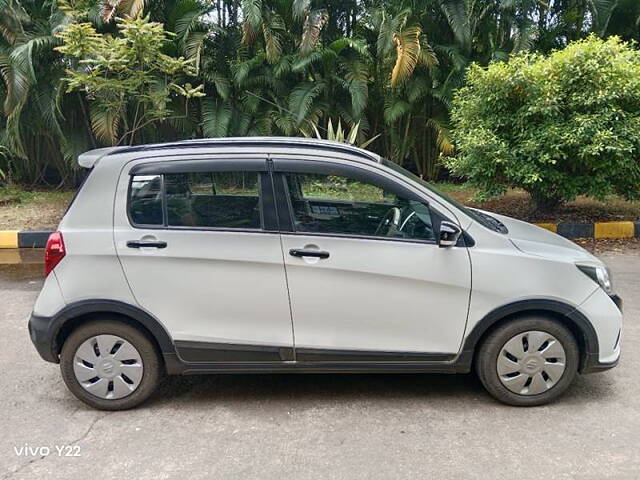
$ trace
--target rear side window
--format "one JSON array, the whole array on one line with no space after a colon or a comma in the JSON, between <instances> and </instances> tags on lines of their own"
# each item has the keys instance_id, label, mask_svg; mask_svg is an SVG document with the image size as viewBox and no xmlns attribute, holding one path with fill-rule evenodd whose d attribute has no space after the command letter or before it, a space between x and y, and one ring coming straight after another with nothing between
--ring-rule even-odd
<instances>
[{"instance_id":1,"label":"rear side window","mask_svg":"<svg viewBox=\"0 0 640 480\"><path fill-rule=\"evenodd\" d=\"M130 217L133 223L139 225L163 225L162 190L162 175L140 175L132 177L131 185L129 195L129 209Z\"/></svg>"},{"instance_id":2,"label":"rear side window","mask_svg":"<svg viewBox=\"0 0 640 480\"><path fill-rule=\"evenodd\" d=\"M260 211L259 172L224 172L169 173L162 175L133 175L129 195L129 212L132 224L142 226L154 226L239 229L260 229L262 224Z\"/></svg>"},{"instance_id":3,"label":"rear side window","mask_svg":"<svg viewBox=\"0 0 640 480\"><path fill-rule=\"evenodd\" d=\"M257 172L213 172L203 173L165 174L165 184L168 226L255 229L261 228Z\"/></svg>"}]
</instances>

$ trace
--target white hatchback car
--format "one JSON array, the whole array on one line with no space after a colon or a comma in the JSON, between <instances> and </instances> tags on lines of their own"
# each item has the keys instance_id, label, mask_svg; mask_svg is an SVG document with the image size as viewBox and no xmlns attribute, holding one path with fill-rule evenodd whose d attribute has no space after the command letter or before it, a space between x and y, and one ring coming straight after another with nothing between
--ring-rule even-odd
<instances>
[{"instance_id":1,"label":"white hatchback car","mask_svg":"<svg viewBox=\"0 0 640 480\"><path fill-rule=\"evenodd\" d=\"M367 151L339 143L295 138L227 138L156 145L99 149L81 155L79 163L91 171L58 228L49 239L46 251L46 279L29 323L31 339L44 360L60 363L63 380L79 399L96 408L114 410L134 407L149 397L164 374L251 372L428 372L465 373L474 368L490 394L507 404L528 406L546 403L564 392L576 375L615 367L620 354L621 302L612 290L608 271L602 262L565 238L527 223L465 207L439 193L411 173Z\"/></svg>"}]
</instances>

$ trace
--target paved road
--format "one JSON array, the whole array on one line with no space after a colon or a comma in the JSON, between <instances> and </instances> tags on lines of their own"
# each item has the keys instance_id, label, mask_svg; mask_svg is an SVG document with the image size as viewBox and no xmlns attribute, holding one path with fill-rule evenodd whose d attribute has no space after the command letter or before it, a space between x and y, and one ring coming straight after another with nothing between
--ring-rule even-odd
<instances>
[{"instance_id":1,"label":"paved road","mask_svg":"<svg viewBox=\"0 0 640 480\"><path fill-rule=\"evenodd\" d=\"M607 373L579 377L566 396L553 405L530 409L507 407L490 400L474 376L401 375L313 376L302 375L185 377L170 379L153 400L135 411L108 413L91 410L72 397L61 382L57 366L41 361L27 338L26 319L41 283L32 277L41 268L0 267L1 342L0 357L0 478L104 479L223 478L297 479L308 478L371 479L375 478L496 479L640 479L640 307L640 250L605 258L613 269L619 292L624 297L626 318L621 366ZM59 456L54 447L72 446L61 453L81 456Z\"/></svg>"}]
</instances>

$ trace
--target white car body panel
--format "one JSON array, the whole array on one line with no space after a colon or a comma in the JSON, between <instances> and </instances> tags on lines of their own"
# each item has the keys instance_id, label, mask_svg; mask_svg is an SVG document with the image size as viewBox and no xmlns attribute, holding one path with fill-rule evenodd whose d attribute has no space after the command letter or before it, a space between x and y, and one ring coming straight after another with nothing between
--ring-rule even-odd
<instances>
[{"instance_id":1,"label":"white car body panel","mask_svg":"<svg viewBox=\"0 0 640 480\"><path fill-rule=\"evenodd\" d=\"M155 316L171 334L174 340L293 347L293 336L288 296L279 234L262 232L240 232L185 229L152 229L132 227L126 213L127 193L129 182L128 170L139 162L130 162L120 175L114 213L115 222L113 236L119 258L137 304ZM127 241L143 239L157 239L167 242L167 249L127 248Z\"/></svg>"},{"instance_id":2,"label":"white car body panel","mask_svg":"<svg viewBox=\"0 0 640 480\"><path fill-rule=\"evenodd\" d=\"M330 252L331 256L326 259L299 258L284 254L290 291L292 312L295 324L296 347L350 350L447 353L458 353L465 328L471 284L471 271L467 249L443 249L434 244L303 235L282 235L284 252L294 248L313 247Z\"/></svg>"}]
</instances>

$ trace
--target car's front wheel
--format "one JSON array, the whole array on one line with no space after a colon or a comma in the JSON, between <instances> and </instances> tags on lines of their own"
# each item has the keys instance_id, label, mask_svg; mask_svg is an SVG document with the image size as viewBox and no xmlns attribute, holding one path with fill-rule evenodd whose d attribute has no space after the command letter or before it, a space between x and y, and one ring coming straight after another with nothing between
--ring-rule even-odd
<instances>
[{"instance_id":1,"label":"car's front wheel","mask_svg":"<svg viewBox=\"0 0 640 480\"><path fill-rule=\"evenodd\" d=\"M68 388L78 399L95 408L105 410L123 410L135 407L144 401L153 393L161 378L162 367L159 356L152 342L139 330L122 322L104 319L97 319L79 327L71 333L64 343L60 358L60 365L62 376Z\"/></svg>"},{"instance_id":2,"label":"car's front wheel","mask_svg":"<svg viewBox=\"0 0 640 480\"><path fill-rule=\"evenodd\" d=\"M498 327L488 335L480 347L476 359L476 371L481 381L489 393L501 402L518 406L533 406L545 404L555 399L565 391L574 379L577 372L579 360L579 350L574 336L564 325L553 319L536 316L529 316L515 319Z\"/></svg>"}]
</instances>

